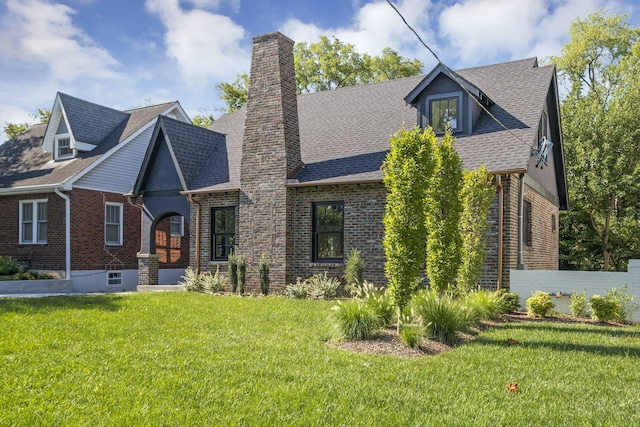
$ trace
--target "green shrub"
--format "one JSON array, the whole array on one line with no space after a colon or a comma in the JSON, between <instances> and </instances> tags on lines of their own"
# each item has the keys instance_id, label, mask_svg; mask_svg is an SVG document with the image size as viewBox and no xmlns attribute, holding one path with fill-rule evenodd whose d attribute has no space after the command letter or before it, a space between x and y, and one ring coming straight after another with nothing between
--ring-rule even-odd
<instances>
[{"instance_id":1,"label":"green shrub","mask_svg":"<svg viewBox=\"0 0 640 427\"><path fill-rule=\"evenodd\" d=\"M551 301L551 297L547 292L537 291L526 301L527 313L530 316L539 317L543 317L551 315L556 305Z\"/></svg>"},{"instance_id":2,"label":"green shrub","mask_svg":"<svg viewBox=\"0 0 640 427\"><path fill-rule=\"evenodd\" d=\"M202 280L202 277L196 270L189 266L185 271L185 275L180 278L184 279L177 284L184 286L187 291L196 292L202 292L204 289L204 284Z\"/></svg>"},{"instance_id":3,"label":"green shrub","mask_svg":"<svg viewBox=\"0 0 640 427\"><path fill-rule=\"evenodd\" d=\"M328 278L326 271L322 274L317 274L305 280L298 277L296 283L287 285L284 290L284 295L289 298L308 299L325 299L327 300L336 298L337 294L337 289L340 284L337 278Z\"/></svg>"},{"instance_id":4,"label":"green shrub","mask_svg":"<svg viewBox=\"0 0 640 427\"><path fill-rule=\"evenodd\" d=\"M407 323L403 322L400 332L399 337L402 342L407 346L411 348L418 348L422 334L422 327L419 325Z\"/></svg>"},{"instance_id":5,"label":"green shrub","mask_svg":"<svg viewBox=\"0 0 640 427\"><path fill-rule=\"evenodd\" d=\"M240 294L242 295L245 293L246 283L246 262L244 256L238 256L237 259L238 284L238 289Z\"/></svg>"},{"instance_id":6,"label":"green shrub","mask_svg":"<svg viewBox=\"0 0 640 427\"><path fill-rule=\"evenodd\" d=\"M337 305L333 307L335 320L341 335L347 339L352 340L361 340L370 339L381 326L380 320L371 309L369 306L358 300L351 300L349 301L338 301Z\"/></svg>"},{"instance_id":7,"label":"green shrub","mask_svg":"<svg viewBox=\"0 0 640 427\"><path fill-rule=\"evenodd\" d=\"M21 271L21 267L18 261L9 256L0 256L0 275L7 275L5 276L13 275Z\"/></svg>"},{"instance_id":8,"label":"green shrub","mask_svg":"<svg viewBox=\"0 0 640 427\"><path fill-rule=\"evenodd\" d=\"M266 254L262 253L260 258L259 265L259 274L260 278L261 290L262 294L266 296L269 292L269 288L270 280L269 275L270 269L269 260Z\"/></svg>"},{"instance_id":9,"label":"green shrub","mask_svg":"<svg viewBox=\"0 0 640 427\"><path fill-rule=\"evenodd\" d=\"M520 299L518 294L514 292L509 292L505 289L501 289L496 292L501 297L501 311L503 314L507 314L515 312L519 309L520 305Z\"/></svg>"},{"instance_id":10,"label":"green shrub","mask_svg":"<svg viewBox=\"0 0 640 427\"><path fill-rule=\"evenodd\" d=\"M372 309L379 318L384 326L390 325L394 319L396 309L391 299L388 289L384 288L378 288L370 282L365 281L361 284L356 283L352 288L352 296L361 300Z\"/></svg>"},{"instance_id":11,"label":"green shrub","mask_svg":"<svg viewBox=\"0 0 640 427\"><path fill-rule=\"evenodd\" d=\"M353 248L350 253L348 257L346 262L344 278L345 282L345 290L349 291L354 286L358 284L362 284L363 282L364 263L361 257L361 251L357 249Z\"/></svg>"},{"instance_id":12,"label":"green shrub","mask_svg":"<svg viewBox=\"0 0 640 427\"><path fill-rule=\"evenodd\" d=\"M480 289L480 290L468 293L462 300L465 305L475 312L475 316L480 320L490 320L497 319L503 312L503 303L501 295L496 292Z\"/></svg>"},{"instance_id":13,"label":"green shrub","mask_svg":"<svg viewBox=\"0 0 640 427\"><path fill-rule=\"evenodd\" d=\"M439 294L434 290L420 291L412 300L412 304L416 314L420 317L425 333L429 338L433 338L440 342L447 344L454 344L457 340L457 333L468 331L470 327L474 324L476 320L474 312L459 301L445 294Z\"/></svg>"},{"instance_id":14,"label":"green shrub","mask_svg":"<svg viewBox=\"0 0 640 427\"><path fill-rule=\"evenodd\" d=\"M234 253L230 253L228 257L228 273L231 290L231 293L235 293L238 285L238 270L237 259Z\"/></svg>"},{"instance_id":15,"label":"green shrub","mask_svg":"<svg viewBox=\"0 0 640 427\"><path fill-rule=\"evenodd\" d=\"M586 290L579 293L575 291L571 293L570 298L570 304L569 308L572 315L578 317L583 317L585 314L587 304L586 299Z\"/></svg>"},{"instance_id":16,"label":"green shrub","mask_svg":"<svg viewBox=\"0 0 640 427\"><path fill-rule=\"evenodd\" d=\"M620 321L626 321L631 314L638 309L638 305L633 302L633 297L627 294L627 285L625 284L621 289L613 288L603 298L599 295L594 295L590 300L590 304L593 318L599 320L605 321L609 320Z\"/></svg>"},{"instance_id":17,"label":"green shrub","mask_svg":"<svg viewBox=\"0 0 640 427\"><path fill-rule=\"evenodd\" d=\"M218 265L214 274L210 272L201 273L201 280L203 284L203 289L211 293L222 292L226 287L228 279L224 275L220 273Z\"/></svg>"}]
</instances>

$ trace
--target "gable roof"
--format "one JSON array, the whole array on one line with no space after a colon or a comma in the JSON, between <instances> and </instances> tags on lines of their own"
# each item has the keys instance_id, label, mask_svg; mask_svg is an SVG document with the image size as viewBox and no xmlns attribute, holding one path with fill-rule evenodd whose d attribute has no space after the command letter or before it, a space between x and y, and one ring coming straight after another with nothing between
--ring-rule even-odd
<instances>
[{"instance_id":1,"label":"gable roof","mask_svg":"<svg viewBox=\"0 0 640 427\"><path fill-rule=\"evenodd\" d=\"M289 185L312 185L355 182L382 181L383 174L380 168L389 149L389 137L399 129L415 127L417 120L417 110L406 103L416 88L428 83L431 73L426 76L418 76L309 94L297 95L302 159L305 165ZM536 57L522 60L455 71L458 76L484 94L493 102L487 109L509 129L504 129L486 113L482 112L471 134L456 136L456 147L466 169L474 169L484 164L492 173L507 173L526 172L529 163L531 147L537 140L537 129L547 94L555 78L554 66L538 67ZM195 181L200 185L196 192L219 191L239 188L240 164L244 123L247 111L243 108L218 119L209 129L225 134L229 166L229 182L215 184L208 182L204 174Z\"/></svg>"},{"instance_id":2,"label":"gable roof","mask_svg":"<svg viewBox=\"0 0 640 427\"><path fill-rule=\"evenodd\" d=\"M93 138L102 137L93 150L80 153L77 157L60 161L53 161L53 154L43 152L43 144L52 124L39 124L33 126L25 133L0 145L0 194L32 192L42 191L50 188L66 186L75 178L102 159L103 155L119 147L119 145L126 142L157 116L174 106L179 107L177 101L115 113L110 109L84 101L58 93L59 100L64 103L65 112L69 101L74 119L69 121L76 124L72 131ZM108 116L107 120L113 127L107 132L101 116L91 116L86 112L103 113ZM100 131L85 130L96 126ZM82 116L87 122L76 121ZM114 118L125 118L119 121ZM84 106L86 111L80 112ZM55 134L56 128L51 132Z\"/></svg>"},{"instance_id":3,"label":"gable roof","mask_svg":"<svg viewBox=\"0 0 640 427\"><path fill-rule=\"evenodd\" d=\"M480 100L481 100L487 96L475 85L467 80L459 74L449 69L442 64L439 64L428 74L424 78L405 98L405 101L409 104L415 105L414 103L421 92L425 90L440 74L444 74L462 86L470 93Z\"/></svg>"}]
</instances>

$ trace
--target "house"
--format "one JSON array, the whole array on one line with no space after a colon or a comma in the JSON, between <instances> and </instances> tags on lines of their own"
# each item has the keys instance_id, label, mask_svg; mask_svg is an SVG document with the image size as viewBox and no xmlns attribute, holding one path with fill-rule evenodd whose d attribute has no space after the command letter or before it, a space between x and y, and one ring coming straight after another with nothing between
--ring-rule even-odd
<instances>
[{"instance_id":1,"label":"house","mask_svg":"<svg viewBox=\"0 0 640 427\"><path fill-rule=\"evenodd\" d=\"M14 257L30 269L52 271L72 282L71 291L110 291L135 289L138 282L137 255L140 250L141 210L128 202L124 194L131 190L157 121L165 117L190 124L190 120L177 101L124 111L120 111L85 101L59 92L55 98L49 124L38 124L16 138L0 145L0 254ZM175 283L188 263L188 221L179 215L189 216L187 211L166 218L157 228L156 242L160 260L160 283Z\"/></svg>"},{"instance_id":2,"label":"house","mask_svg":"<svg viewBox=\"0 0 640 427\"><path fill-rule=\"evenodd\" d=\"M324 272L336 276L343 275L345 258L353 247L361 250L365 264L364 279L384 284L383 223L386 195L381 167L389 148L389 136L402 127L429 126L442 133L446 122L452 126L464 167L470 169L485 164L495 178L496 195L490 210L490 228L486 234L488 254L480 284L488 288L509 287L509 269L558 269L558 211L568 208L567 187L561 132L556 74L554 66L539 67L535 58L455 71L439 65L427 75L297 96L292 51L294 42L278 32L254 37L248 104L238 111L223 116L212 125L210 134L189 135L189 126L164 118L160 119L130 197L149 214L143 229L143 252L139 259L141 284L155 284L158 261L151 246L156 215L165 215L171 201L179 211L190 203L190 264L202 270L225 269L230 251L246 257L248 291L259 291L258 260L263 253L270 257L272 286L278 289L298 278Z\"/></svg>"}]
</instances>

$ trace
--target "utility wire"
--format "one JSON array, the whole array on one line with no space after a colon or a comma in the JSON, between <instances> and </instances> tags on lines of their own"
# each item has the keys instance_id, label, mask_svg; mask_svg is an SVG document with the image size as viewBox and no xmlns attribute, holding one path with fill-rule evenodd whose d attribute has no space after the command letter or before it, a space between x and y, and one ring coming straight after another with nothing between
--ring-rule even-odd
<instances>
[{"instance_id":1,"label":"utility wire","mask_svg":"<svg viewBox=\"0 0 640 427\"><path fill-rule=\"evenodd\" d=\"M512 131L508 128L479 101L465 86L459 79L457 74L446 65L437 55L422 39L416 31L406 20L402 14L390 0L386 0L388 4L392 7L402 20L406 26L410 29L420 42L434 57L443 67L460 87L468 94L470 98L480 106L491 118L520 142L528 146L531 150L535 150L534 144L528 144Z\"/></svg>"}]
</instances>

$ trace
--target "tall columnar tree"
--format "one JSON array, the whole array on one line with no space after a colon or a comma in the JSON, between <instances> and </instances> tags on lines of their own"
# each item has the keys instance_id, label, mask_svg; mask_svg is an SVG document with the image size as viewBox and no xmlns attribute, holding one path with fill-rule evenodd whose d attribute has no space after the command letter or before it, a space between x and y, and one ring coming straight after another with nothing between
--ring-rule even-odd
<instances>
[{"instance_id":1,"label":"tall columnar tree","mask_svg":"<svg viewBox=\"0 0 640 427\"><path fill-rule=\"evenodd\" d=\"M353 44L344 43L335 37L331 39L325 36L321 36L319 42L308 44L304 42L295 44L294 51L294 58L297 89L298 93L308 93L367 83L384 81L392 79L422 74L423 64L417 59L408 59L404 58L391 48L385 48L381 55L372 56L359 53ZM232 112L242 107L247 102L247 96L249 76L246 72L237 76L232 83L225 82L215 85L221 94L220 98L227 104L227 111Z\"/></svg>"},{"instance_id":2,"label":"tall columnar tree","mask_svg":"<svg viewBox=\"0 0 640 427\"><path fill-rule=\"evenodd\" d=\"M487 218L490 205L495 196L495 190L492 185L492 176L484 165L476 170L464 172L464 183L461 194L461 199L463 208L460 220L461 248L461 263L458 275L457 285L459 293L471 290L478 282L482 274L482 268L486 255L486 240L484 235L488 226Z\"/></svg>"},{"instance_id":3,"label":"tall columnar tree","mask_svg":"<svg viewBox=\"0 0 640 427\"><path fill-rule=\"evenodd\" d=\"M426 231L424 218L426 190L433 172L434 164L432 151L436 144L436 136L430 128L424 131L415 128L411 130L403 129L392 135L390 143L391 149L387 156L384 168L384 183L387 189L387 201L384 219L385 233L383 243L386 257L385 272L391 297L398 310L398 328L399 330L402 310L410 300L420 280L420 269L426 255L425 237Z\"/></svg>"},{"instance_id":4,"label":"tall columnar tree","mask_svg":"<svg viewBox=\"0 0 640 427\"><path fill-rule=\"evenodd\" d=\"M570 27L570 42L564 46L561 57L553 58L561 78L568 90L561 107L571 210L561 215L561 262L563 267L580 269L599 268L605 270L624 268L627 258L640 255L640 139L638 107L640 44L640 29L631 27L624 15L607 16L602 12L596 12L584 20L575 20Z\"/></svg>"},{"instance_id":5,"label":"tall columnar tree","mask_svg":"<svg viewBox=\"0 0 640 427\"><path fill-rule=\"evenodd\" d=\"M435 171L428 186L424 215L426 224L427 234L426 247L427 245L426 271L431 286L441 292L452 290L461 262L461 238L459 226L462 207L460 197L463 181L462 162L454 147L454 139L449 127L439 143L435 144L434 153Z\"/></svg>"}]
</instances>

